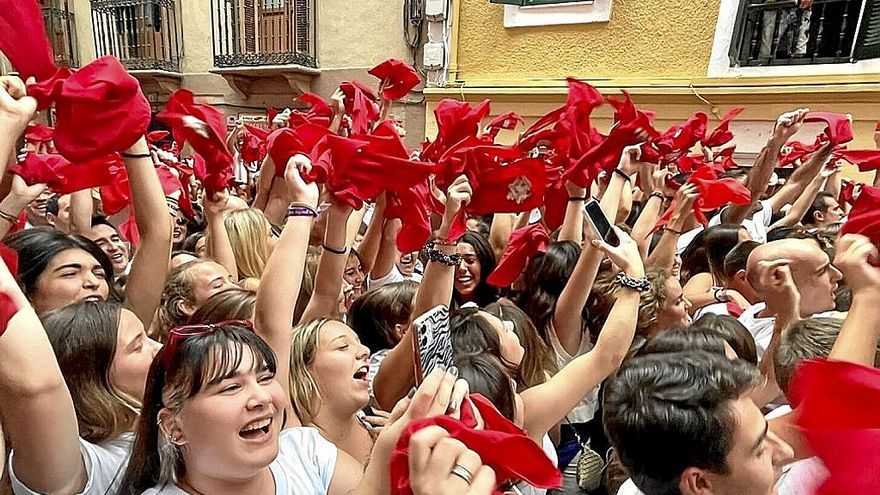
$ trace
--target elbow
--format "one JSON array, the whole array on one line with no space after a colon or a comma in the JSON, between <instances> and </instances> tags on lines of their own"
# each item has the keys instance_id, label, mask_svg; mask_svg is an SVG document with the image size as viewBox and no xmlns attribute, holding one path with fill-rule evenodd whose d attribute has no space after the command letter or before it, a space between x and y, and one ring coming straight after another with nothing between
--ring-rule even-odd
<instances>
[{"instance_id":1,"label":"elbow","mask_svg":"<svg viewBox=\"0 0 880 495\"><path fill-rule=\"evenodd\" d=\"M66 383L60 371L56 368L57 373L27 373L23 375L20 380L11 380L4 385L5 394L19 402L34 403L38 400L48 397L55 397L64 394L68 394Z\"/></svg>"}]
</instances>

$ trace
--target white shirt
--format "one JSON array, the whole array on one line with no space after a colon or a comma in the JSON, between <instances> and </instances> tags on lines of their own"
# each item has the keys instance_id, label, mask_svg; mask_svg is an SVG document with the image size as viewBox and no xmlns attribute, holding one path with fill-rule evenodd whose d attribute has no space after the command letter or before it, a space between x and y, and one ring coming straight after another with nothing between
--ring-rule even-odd
<instances>
[{"instance_id":1,"label":"white shirt","mask_svg":"<svg viewBox=\"0 0 880 495\"><path fill-rule=\"evenodd\" d=\"M592 420L599 406L599 400L598 396L599 388L598 386L590 392L571 410L567 416L568 420L572 423L584 423ZM568 354L557 338L555 330L551 328L550 335L551 346L556 358L557 368L560 370L577 357L585 354L592 349L593 345L590 341L589 336L585 334L582 338L580 347L574 356Z\"/></svg>"},{"instance_id":2,"label":"white shirt","mask_svg":"<svg viewBox=\"0 0 880 495\"><path fill-rule=\"evenodd\" d=\"M699 309L695 313L693 317L694 321L698 319L702 316L706 314L723 315L730 315L727 303L722 302L720 303L716 303L710 304Z\"/></svg>"},{"instance_id":3,"label":"white shirt","mask_svg":"<svg viewBox=\"0 0 880 495\"><path fill-rule=\"evenodd\" d=\"M391 271L386 275L377 279L370 278L369 287L372 289L387 285L394 283L409 281L420 283L422 279L422 273L418 270L421 262L418 261L412 275L408 277L401 273L396 264L392 266Z\"/></svg>"},{"instance_id":4,"label":"white shirt","mask_svg":"<svg viewBox=\"0 0 880 495\"><path fill-rule=\"evenodd\" d=\"M134 434L126 433L116 439L99 445L90 443L80 438L80 447L87 474L87 481L85 487L78 495L104 495L108 493L116 493L124 475L131 452L134 439ZM9 471L12 488L15 495L39 495L18 480L12 467L13 451L9 457Z\"/></svg>"},{"instance_id":5,"label":"white shirt","mask_svg":"<svg viewBox=\"0 0 880 495\"><path fill-rule=\"evenodd\" d=\"M335 469L338 450L333 444L321 437L316 429L307 427L285 429L280 435L278 456L269 466L276 484L275 495L326 495ZM189 495L173 484L162 487L155 487L147 490L141 495Z\"/></svg>"},{"instance_id":6,"label":"white shirt","mask_svg":"<svg viewBox=\"0 0 880 495\"><path fill-rule=\"evenodd\" d=\"M766 309L766 303L759 302L746 309L738 320L743 324L753 337L755 341L758 359L760 360L772 339L775 322L775 317L758 317L757 315Z\"/></svg>"},{"instance_id":7,"label":"white shirt","mask_svg":"<svg viewBox=\"0 0 880 495\"><path fill-rule=\"evenodd\" d=\"M754 241L761 243L767 243L767 229L771 224L773 213L771 204L768 200L764 200L759 203L760 209L750 218L745 219L742 223ZM709 220L709 227L722 224L722 215L727 207Z\"/></svg>"}]
</instances>

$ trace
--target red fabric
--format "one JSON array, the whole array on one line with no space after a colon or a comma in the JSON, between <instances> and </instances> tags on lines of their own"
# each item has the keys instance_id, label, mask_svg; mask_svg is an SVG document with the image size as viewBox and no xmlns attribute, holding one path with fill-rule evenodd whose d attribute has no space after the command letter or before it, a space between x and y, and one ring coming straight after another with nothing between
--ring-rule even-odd
<instances>
[{"instance_id":1,"label":"red fabric","mask_svg":"<svg viewBox=\"0 0 880 495\"><path fill-rule=\"evenodd\" d=\"M729 142L734 138L733 134L729 129L729 125L731 121L741 114L744 109L743 107L734 107L727 112L722 118L721 122L706 138L702 140L702 146L710 148L720 147Z\"/></svg>"},{"instance_id":2,"label":"red fabric","mask_svg":"<svg viewBox=\"0 0 880 495\"><path fill-rule=\"evenodd\" d=\"M18 311L18 309L11 298L5 294L0 294L0 337L6 331L9 321ZM13 278L17 279L18 273L18 257L16 251L4 245L0 244L0 258L5 263Z\"/></svg>"},{"instance_id":3,"label":"red fabric","mask_svg":"<svg viewBox=\"0 0 880 495\"><path fill-rule=\"evenodd\" d=\"M809 123L816 122L824 122L828 124L825 133L832 144L836 145L846 143L852 141L853 137L853 133L852 124L847 115L827 112L808 112L803 122Z\"/></svg>"},{"instance_id":4,"label":"red fabric","mask_svg":"<svg viewBox=\"0 0 880 495\"><path fill-rule=\"evenodd\" d=\"M673 126L655 139L641 147L641 160L652 163L668 164L674 162L684 155L698 142L704 139L707 125L707 116L703 113L697 113L689 118L685 123Z\"/></svg>"},{"instance_id":5,"label":"red fabric","mask_svg":"<svg viewBox=\"0 0 880 495\"><path fill-rule=\"evenodd\" d=\"M817 495L842 495L880 493L880 477L876 476L880 464L880 370L847 362L824 360L813 360L803 364L798 368L793 387L798 406L797 422L814 453L828 469L830 476L819 489Z\"/></svg>"},{"instance_id":6,"label":"red fabric","mask_svg":"<svg viewBox=\"0 0 880 495\"><path fill-rule=\"evenodd\" d=\"M59 155L47 155L30 153L24 161L13 166L11 171L20 176L30 185L44 183L54 192L58 194L67 194L85 189L102 186L112 183L124 167L121 158L117 155L110 155L97 159L74 164Z\"/></svg>"},{"instance_id":7,"label":"red fabric","mask_svg":"<svg viewBox=\"0 0 880 495\"><path fill-rule=\"evenodd\" d=\"M857 165L860 171L863 172L880 169L880 150L841 150L835 152L834 156L844 160L852 164Z\"/></svg>"},{"instance_id":8,"label":"red fabric","mask_svg":"<svg viewBox=\"0 0 880 495\"><path fill-rule=\"evenodd\" d=\"M393 59L389 59L370 70L369 73L381 80L381 95L383 99L391 101L396 101L406 96L410 91L421 83L421 78L418 72L414 68L399 60Z\"/></svg>"},{"instance_id":9,"label":"red fabric","mask_svg":"<svg viewBox=\"0 0 880 495\"><path fill-rule=\"evenodd\" d=\"M880 246L880 189L864 184L858 197L855 201L846 221L839 231L842 234L854 233L863 235L867 237L876 245Z\"/></svg>"},{"instance_id":10,"label":"red fabric","mask_svg":"<svg viewBox=\"0 0 880 495\"><path fill-rule=\"evenodd\" d=\"M396 132L387 130L373 135L354 136L350 138L329 134L314 147L311 154L312 170L305 179L325 184L336 199L350 205L355 209L361 209L363 201L373 199L386 190L398 192L405 190L421 182L437 169L433 165L409 160L407 152Z\"/></svg>"},{"instance_id":11,"label":"red fabric","mask_svg":"<svg viewBox=\"0 0 880 495\"><path fill-rule=\"evenodd\" d=\"M280 113L277 109L271 107L266 109L266 114L268 122L270 127L273 125L275 117Z\"/></svg>"},{"instance_id":12,"label":"red fabric","mask_svg":"<svg viewBox=\"0 0 880 495\"><path fill-rule=\"evenodd\" d=\"M500 115L495 118L487 125L487 129L485 134L494 140L497 135L502 129L509 130L514 130L519 125L524 123L524 121L520 115L515 112L510 112Z\"/></svg>"},{"instance_id":13,"label":"red fabric","mask_svg":"<svg viewBox=\"0 0 880 495\"><path fill-rule=\"evenodd\" d=\"M501 415L485 397L471 393L470 398L485 423L484 430L475 430L476 420L470 405L466 400L462 407L461 421L447 416L439 416L412 421L403 432L391 457L391 495L409 495L413 493L409 483L408 450L411 436L419 430L427 426L437 425L448 431L451 437L457 439L479 455L484 465L490 466L495 472L499 483L522 480L538 488L553 488L561 486L562 480L561 473L550 461L539 446L520 429Z\"/></svg>"},{"instance_id":14,"label":"red fabric","mask_svg":"<svg viewBox=\"0 0 880 495\"><path fill-rule=\"evenodd\" d=\"M262 129L246 124L239 134L239 138L242 142L238 149L242 160L248 163L263 160L267 153L267 141L269 133Z\"/></svg>"},{"instance_id":15,"label":"red fabric","mask_svg":"<svg viewBox=\"0 0 880 495\"><path fill-rule=\"evenodd\" d=\"M430 213L443 212L444 206L432 193L429 181L427 178L410 188L397 191L387 191L386 196L385 218L400 218L402 225L396 240L397 248L403 253L407 253L421 250L430 237L432 231L430 217Z\"/></svg>"},{"instance_id":16,"label":"red fabric","mask_svg":"<svg viewBox=\"0 0 880 495\"><path fill-rule=\"evenodd\" d=\"M380 115L376 96L373 91L358 81L349 81L341 83L339 87L345 96L345 108L346 114L352 118L351 134L365 134L370 132L373 123L377 121Z\"/></svg>"},{"instance_id":17,"label":"red fabric","mask_svg":"<svg viewBox=\"0 0 880 495\"><path fill-rule=\"evenodd\" d=\"M61 155L74 163L94 159L116 152L125 151L147 132L151 116L151 110L137 80L129 75L116 57L105 56L72 73L62 68L53 79L28 86L28 93L36 98L43 109L54 101L56 112L56 124L53 143Z\"/></svg>"},{"instance_id":18,"label":"red fabric","mask_svg":"<svg viewBox=\"0 0 880 495\"><path fill-rule=\"evenodd\" d=\"M123 167L116 172L114 181L100 188L100 193L104 212L108 215L113 215L121 211L131 205L131 195L129 181L126 170ZM180 179L176 176L165 166L156 167L157 174L163 189L164 194L167 196L179 190L183 189Z\"/></svg>"},{"instance_id":19,"label":"red fabric","mask_svg":"<svg viewBox=\"0 0 880 495\"><path fill-rule=\"evenodd\" d=\"M694 216L705 227L708 223L707 213L729 204L748 204L751 199L750 190L735 179L731 178L718 179L717 174L711 167L704 166L692 174L686 182L696 184L700 194L693 205ZM674 199L670 206L658 222L657 227L667 224L676 207L676 203Z\"/></svg>"},{"instance_id":20,"label":"red fabric","mask_svg":"<svg viewBox=\"0 0 880 495\"><path fill-rule=\"evenodd\" d=\"M293 110L289 119L289 127L296 127L308 123L327 128L329 128L334 116L334 111L324 99L312 93L305 93L298 98L299 102L309 105L309 109L305 112L298 110Z\"/></svg>"},{"instance_id":21,"label":"red fabric","mask_svg":"<svg viewBox=\"0 0 880 495\"><path fill-rule=\"evenodd\" d=\"M838 198L838 204L841 205L848 204L852 206L855 201L854 195L856 183L845 179L842 183L840 191Z\"/></svg>"},{"instance_id":22,"label":"red fabric","mask_svg":"<svg viewBox=\"0 0 880 495\"><path fill-rule=\"evenodd\" d=\"M537 223L522 228L512 233L507 247L501 259L494 270L487 279L488 284L498 287L508 287L513 283L526 266L531 258L539 252L544 252L549 242L549 235L543 224Z\"/></svg>"},{"instance_id":23,"label":"red fabric","mask_svg":"<svg viewBox=\"0 0 880 495\"><path fill-rule=\"evenodd\" d=\"M437 161L448 149L464 139L477 136L480 127L480 123L490 112L489 100L485 100L475 107L466 102L460 102L450 99L443 99L434 110L438 133L434 142L428 143L423 147L422 159L426 161Z\"/></svg>"},{"instance_id":24,"label":"red fabric","mask_svg":"<svg viewBox=\"0 0 880 495\"><path fill-rule=\"evenodd\" d=\"M155 131L149 132L146 136L148 143L152 144L164 140L171 134L167 131L163 130L158 130L160 131Z\"/></svg>"},{"instance_id":25,"label":"red fabric","mask_svg":"<svg viewBox=\"0 0 880 495\"><path fill-rule=\"evenodd\" d=\"M40 124L31 124L27 126L25 133L25 140L30 143L46 143L52 141L54 134L54 128Z\"/></svg>"},{"instance_id":26,"label":"red fabric","mask_svg":"<svg viewBox=\"0 0 880 495\"><path fill-rule=\"evenodd\" d=\"M777 167L783 167L802 161L806 156L815 152L822 146L822 141L818 138L813 144L809 145L796 141L792 141L785 144L780 151Z\"/></svg>"},{"instance_id":27,"label":"red fabric","mask_svg":"<svg viewBox=\"0 0 880 495\"><path fill-rule=\"evenodd\" d=\"M189 142L195 152L203 158L205 166L204 171L196 170L196 176L202 183L207 194L211 197L216 193L226 189L234 178L232 168L233 159L226 147L226 127L224 114L210 105L195 103L192 92L181 88L169 98L165 110L156 116L171 126L176 142L180 143Z\"/></svg>"},{"instance_id":28,"label":"red fabric","mask_svg":"<svg viewBox=\"0 0 880 495\"><path fill-rule=\"evenodd\" d=\"M46 34L41 10L37 0L0 0L0 46L0 50L19 73L23 81L33 76L39 81L49 78L56 71L56 67L50 44Z\"/></svg>"},{"instance_id":29,"label":"red fabric","mask_svg":"<svg viewBox=\"0 0 880 495\"><path fill-rule=\"evenodd\" d=\"M297 154L310 155L317 144L330 133L328 129L319 125L306 123L294 128L285 127L275 130L268 136L266 144L267 153L272 159L274 163L276 176L283 176L288 160Z\"/></svg>"},{"instance_id":30,"label":"red fabric","mask_svg":"<svg viewBox=\"0 0 880 495\"><path fill-rule=\"evenodd\" d=\"M119 227L119 231L121 236L136 247L139 243L139 231L135 221L133 209L129 207L129 214L127 218Z\"/></svg>"}]
</instances>

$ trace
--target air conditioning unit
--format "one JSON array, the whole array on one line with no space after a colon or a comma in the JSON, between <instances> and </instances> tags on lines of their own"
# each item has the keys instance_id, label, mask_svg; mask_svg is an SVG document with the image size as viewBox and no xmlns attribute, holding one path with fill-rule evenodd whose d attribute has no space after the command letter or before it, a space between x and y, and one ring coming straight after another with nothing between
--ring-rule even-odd
<instances>
[{"instance_id":1,"label":"air conditioning unit","mask_svg":"<svg viewBox=\"0 0 880 495\"><path fill-rule=\"evenodd\" d=\"M423 65L426 70L438 70L443 68L445 60L445 45L441 42L429 42L424 45L423 54Z\"/></svg>"},{"instance_id":2,"label":"air conditioning unit","mask_svg":"<svg viewBox=\"0 0 880 495\"><path fill-rule=\"evenodd\" d=\"M428 21L436 22L446 20L448 13L448 0L425 0L425 16Z\"/></svg>"}]
</instances>

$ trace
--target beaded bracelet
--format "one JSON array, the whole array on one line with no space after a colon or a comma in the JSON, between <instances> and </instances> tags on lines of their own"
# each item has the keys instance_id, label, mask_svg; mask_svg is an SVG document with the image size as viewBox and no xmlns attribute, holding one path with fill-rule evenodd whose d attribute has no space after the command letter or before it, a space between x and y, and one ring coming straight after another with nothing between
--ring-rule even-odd
<instances>
[{"instance_id":1,"label":"beaded bracelet","mask_svg":"<svg viewBox=\"0 0 880 495\"><path fill-rule=\"evenodd\" d=\"M649 292L652 288L652 283L645 277L637 279L629 277L623 272L619 272L614 278L614 282L623 287L629 288L641 292Z\"/></svg>"},{"instance_id":2,"label":"beaded bracelet","mask_svg":"<svg viewBox=\"0 0 880 495\"><path fill-rule=\"evenodd\" d=\"M427 257L430 262L435 262L452 267L458 266L461 262L462 258L459 253L448 254L436 249L434 241L426 245Z\"/></svg>"}]
</instances>

